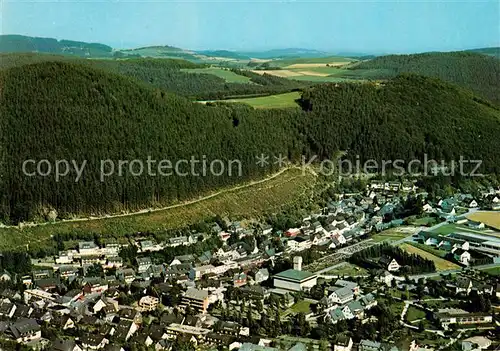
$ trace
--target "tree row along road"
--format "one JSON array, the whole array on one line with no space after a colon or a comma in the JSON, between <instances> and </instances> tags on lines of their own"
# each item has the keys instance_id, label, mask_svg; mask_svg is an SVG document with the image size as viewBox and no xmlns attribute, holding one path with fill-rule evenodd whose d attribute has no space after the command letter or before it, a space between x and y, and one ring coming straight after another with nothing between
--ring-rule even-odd
<instances>
[{"instance_id":1,"label":"tree row along road","mask_svg":"<svg viewBox=\"0 0 500 351\"><path fill-rule=\"evenodd\" d=\"M79 218L64 220L53 222L29 223L23 223L22 226L27 227L34 227L38 226L62 223L80 222L112 218L125 217L167 210L190 205L204 201L217 196L267 182L279 176L288 170L295 169L304 170L304 168L299 166L288 166L283 168L279 171L265 178L258 180L249 182L245 184L222 190L216 192L199 198L164 207L148 209L144 209L132 212L99 216L92 216L84 218ZM20 225L1 225L2 228L18 228ZM308 172L316 176L316 174L311 168L307 168Z\"/></svg>"}]
</instances>

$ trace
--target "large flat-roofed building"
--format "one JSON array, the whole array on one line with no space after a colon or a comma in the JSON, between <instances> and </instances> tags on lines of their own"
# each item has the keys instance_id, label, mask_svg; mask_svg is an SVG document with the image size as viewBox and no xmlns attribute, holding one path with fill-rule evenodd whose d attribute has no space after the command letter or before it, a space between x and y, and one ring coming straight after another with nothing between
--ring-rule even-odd
<instances>
[{"instance_id":1,"label":"large flat-roofed building","mask_svg":"<svg viewBox=\"0 0 500 351\"><path fill-rule=\"evenodd\" d=\"M294 269L290 269L279 273L274 276L274 287L294 291L299 291L308 290L317 284L317 277L315 274L305 271L298 270Z\"/></svg>"},{"instance_id":2,"label":"large flat-roofed building","mask_svg":"<svg viewBox=\"0 0 500 351\"><path fill-rule=\"evenodd\" d=\"M202 313L206 313L209 303L208 295L208 291L204 290L200 290L193 288L189 288L182 297L181 303L180 305L185 308L189 306L197 311Z\"/></svg>"},{"instance_id":3,"label":"large flat-roofed building","mask_svg":"<svg viewBox=\"0 0 500 351\"><path fill-rule=\"evenodd\" d=\"M440 322L444 325L455 324L473 324L492 323L493 319L492 315L488 313L470 313L463 310L457 309L443 309L434 314Z\"/></svg>"}]
</instances>

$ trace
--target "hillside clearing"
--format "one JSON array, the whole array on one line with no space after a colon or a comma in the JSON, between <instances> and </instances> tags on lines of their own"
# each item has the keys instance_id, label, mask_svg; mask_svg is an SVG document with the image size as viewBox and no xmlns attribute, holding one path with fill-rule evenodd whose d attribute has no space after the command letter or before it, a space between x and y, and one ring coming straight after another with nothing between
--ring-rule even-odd
<instances>
[{"instance_id":1,"label":"hillside clearing","mask_svg":"<svg viewBox=\"0 0 500 351\"><path fill-rule=\"evenodd\" d=\"M301 73L293 71L280 69L281 70L252 70L252 72L258 74L262 75L267 74L275 76L284 78L300 76L302 75Z\"/></svg>"},{"instance_id":2,"label":"hillside clearing","mask_svg":"<svg viewBox=\"0 0 500 351\"><path fill-rule=\"evenodd\" d=\"M317 63L299 63L290 65L285 67L285 68L289 69L304 68L309 68L324 67L335 66L333 67L343 66L348 64L351 63L347 61L345 62L337 62Z\"/></svg>"},{"instance_id":3,"label":"hillside clearing","mask_svg":"<svg viewBox=\"0 0 500 351\"><path fill-rule=\"evenodd\" d=\"M269 109L274 108L278 108L299 107L295 101L301 97L300 92L291 92L289 93L251 98L234 99L228 100L224 100L224 102L237 103L244 103L249 105L255 108L264 108Z\"/></svg>"},{"instance_id":4,"label":"hillside clearing","mask_svg":"<svg viewBox=\"0 0 500 351\"><path fill-rule=\"evenodd\" d=\"M251 83L250 78L237 74L229 70L215 67L210 67L208 68L182 69L180 70L188 73L209 74L214 75L223 79L229 83Z\"/></svg>"},{"instance_id":5,"label":"hillside clearing","mask_svg":"<svg viewBox=\"0 0 500 351\"><path fill-rule=\"evenodd\" d=\"M310 76L327 77L330 75L328 73L324 73L311 71L299 71L298 73L302 74L303 75Z\"/></svg>"},{"instance_id":6,"label":"hillside clearing","mask_svg":"<svg viewBox=\"0 0 500 351\"><path fill-rule=\"evenodd\" d=\"M313 191L315 184L315 177L309 172L304 173L298 169L290 169L282 171L275 176L241 186L224 190L201 199L189 203L176 205L168 209L119 217L70 222L60 222L21 229L14 227L0 228L0 249L23 249L29 244L30 249L51 247L50 237L57 234L72 233L82 234L98 233L105 237L118 237L139 232L159 233L171 229L180 228L212 217L218 214L231 217L257 217L265 213L277 211L284 206L308 199Z\"/></svg>"},{"instance_id":7,"label":"hillside clearing","mask_svg":"<svg viewBox=\"0 0 500 351\"><path fill-rule=\"evenodd\" d=\"M404 250L411 254L415 254L423 258L428 259L434 261L437 271L457 269L461 267L456 264L438 257L432 254L414 246L408 243L404 243L398 246Z\"/></svg>"}]
</instances>

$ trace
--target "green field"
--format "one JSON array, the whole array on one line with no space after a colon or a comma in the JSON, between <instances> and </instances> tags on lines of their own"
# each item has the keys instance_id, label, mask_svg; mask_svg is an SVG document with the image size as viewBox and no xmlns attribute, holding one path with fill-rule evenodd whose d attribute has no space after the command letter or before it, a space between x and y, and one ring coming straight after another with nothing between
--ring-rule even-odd
<instances>
[{"instance_id":1,"label":"green field","mask_svg":"<svg viewBox=\"0 0 500 351\"><path fill-rule=\"evenodd\" d=\"M437 221L436 218L430 217L423 217L421 218L417 218L413 220L410 221L411 224L417 226L424 226L436 224Z\"/></svg>"},{"instance_id":2,"label":"green field","mask_svg":"<svg viewBox=\"0 0 500 351\"><path fill-rule=\"evenodd\" d=\"M416 247L424 251L426 251L438 257L444 258L445 256L448 252L447 251L436 248L435 247L423 244L412 242L411 245Z\"/></svg>"},{"instance_id":3,"label":"green field","mask_svg":"<svg viewBox=\"0 0 500 351\"><path fill-rule=\"evenodd\" d=\"M301 312L307 314L310 312L310 304L312 304L308 301L302 300L290 307L291 311L292 311L295 313L299 313Z\"/></svg>"},{"instance_id":4,"label":"green field","mask_svg":"<svg viewBox=\"0 0 500 351\"><path fill-rule=\"evenodd\" d=\"M295 64L305 64L326 63L324 64L336 62L341 63L347 63L356 61L355 59L343 57L335 56L327 56L329 57L309 58L295 58L285 59L273 60L271 63L272 66L283 67Z\"/></svg>"},{"instance_id":5,"label":"green field","mask_svg":"<svg viewBox=\"0 0 500 351\"><path fill-rule=\"evenodd\" d=\"M349 80L344 78L332 76L320 77L322 76L301 75L303 76L297 76L289 78L291 79L300 81L321 82L329 82L333 83L342 82L348 81Z\"/></svg>"},{"instance_id":6,"label":"green field","mask_svg":"<svg viewBox=\"0 0 500 351\"><path fill-rule=\"evenodd\" d=\"M231 83L251 83L250 78L243 76L237 74L229 70L224 69L216 67L211 67L207 68L187 69L181 69L181 71L191 73L211 74L226 80L226 82Z\"/></svg>"},{"instance_id":7,"label":"green field","mask_svg":"<svg viewBox=\"0 0 500 351\"><path fill-rule=\"evenodd\" d=\"M486 235L491 235L497 237L499 237L500 235L498 231L494 231L490 229L474 229L467 227L469 226L458 224L454 224L450 223L437 228L432 231L434 233L445 235L455 232L463 232L479 234Z\"/></svg>"},{"instance_id":8,"label":"green field","mask_svg":"<svg viewBox=\"0 0 500 351\"><path fill-rule=\"evenodd\" d=\"M239 103L245 103L255 108L280 108L299 107L295 101L301 97L301 92L291 92L289 93L251 98L234 99L228 100L224 100L224 102Z\"/></svg>"},{"instance_id":9,"label":"green field","mask_svg":"<svg viewBox=\"0 0 500 351\"><path fill-rule=\"evenodd\" d=\"M396 241L412 235L409 233L405 233L401 232L396 229L392 228L381 232L376 234L371 237L371 239L377 242L388 241Z\"/></svg>"},{"instance_id":10,"label":"green field","mask_svg":"<svg viewBox=\"0 0 500 351\"><path fill-rule=\"evenodd\" d=\"M367 273L366 269L359 267L349 263L346 263L341 266L333 269L325 273L326 275L341 276L356 276L363 275L367 274Z\"/></svg>"},{"instance_id":11,"label":"green field","mask_svg":"<svg viewBox=\"0 0 500 351\"><path fill-rule=\"evenodd\" d=\"M24 249L28 243L30 249L51 247L54 243L50 240L51 236L60 233L79 233L83 234L98 233L105 237L118 237L139 232L163 233L167 230L178 228L210 218L218 214L232 218L248 218L257 217L263 214L276 211L287 205L303 203L310 198L316 184L315 176L308 172L303 173L300 169L289 169L272 178L220 191L200 201L177 205L177 207L146 213L119 217L71 222L59 222L20 229L16 227L0 228L0 249Z\"/></svg>"},{"instance_id":12,"label":"green field","mask_svg":"<svg viewBox=\"0 0 500 351\"><path fill-rule=\"evenodd\" d=\"M412 322L416 320L426 318L426 314L425 311L422 310L410 305L407 311L406 315L406 319L410 322Z\"/></svg>"},{"instance_id":13,"label":"green field","mask_svg":"<svg viewBox=\"0 0 500 351\"><path fill-rule=\"evenodd\" d=\"M483 269L481 269L481 271L494 276L500 276L500 264L499 266Z\"/></svg>"},{"instance_id":14,"label":"green field","mask_svg":"<svg viewBox=\"0 0 500 351\"><path fill-rule=\"evenodd\" d=\"M439 257L429 252L423 250L415 246L408 243L402 243L399 247L404 250L411 254L415 254L427 259L434 261L435 265L437 271L457 269L461 267L456 264Z\"/></svg>"}]
</instances>

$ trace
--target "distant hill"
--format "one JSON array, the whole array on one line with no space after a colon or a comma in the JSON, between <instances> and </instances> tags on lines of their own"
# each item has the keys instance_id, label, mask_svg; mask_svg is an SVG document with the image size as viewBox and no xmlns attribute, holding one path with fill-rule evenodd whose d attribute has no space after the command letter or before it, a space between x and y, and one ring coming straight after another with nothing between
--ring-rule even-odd
<instances>
[{"instance_id":1,"label":"distant hill","mask_svg":"<svg viewBox=\"0 0 500 351\"><path fill-rule=\"evenodd\" d=\"M406 55L392 55L377 57L371 60L361 62L350 67L351 71L356 75L368 77L372 79L381 79L393 77L402 73L414 73L427 76L435 77L463 86L496 103L500 103L500 60L494 57L471 52L438 52L434 53L429 53Z\"/></svg>"},{"instance_id":2,"label":"distant hill","mask_svg":"<svg viewBox=\"0 0 500 351\"><path fill-rule=\"evenodd\" d=\"M108 57L112 56L112 48L106 45L98 43L91 43L68 40L59 40L52 38L48 38L32 37L20 35L0 35L0 52L34 52L60 54L82 57Z\"/></svg>"},{"instance_id":3,"label":"distant hill","mask_svg":"<svg viewBox=\"0 0 500 351\"><path fill-rule=\"evenodd\" d=\"M120 57L140 57L163 58L174 58L183 59L195 62L199 62L200 58L196 54L196 53L179 48L171 46L166 45L164 46L153 46L136 48L132 49L128 49L120 50L115 53L115 56Z\"/></svg>"},{"instance_id":4,"label":"distant hill","mask_svg":"<svg viewBox=\"0 0 500 351\"><path fill-rule=\"evenodd\" d=\"M239 60L246 60L250 59L250 57L246 55L237 52L225 50L205 50L203 51L195 51L199 54L207 56L216 57L220 57Z\"/></svg>"},{"instance_id":5,"label":"distant hill","mask_svg":"<svg viewBox=\"0 0 500 351\"><path fill-rule=\"evenodd\" d=\"M467 50L465 51L469 52L487 55L492 56L496 56L494 57L500 58L500 47L492 47L490 48L484 48Z\"/></svg>"},{"instance_id":6,"label":"distant hill","mask_svg":"<svg viewBox=\"0 0 500 351\"><path fill-rule=\"evenodd\" d=\"M329 56L331 55L331 53L315 50L299 48L287 48L285 49L274 49L266 51L241 52L246 55L252 58L262 59L285 58L311 58Z\"/></svg>"},{"instance_id":7,"label":"distant hill","mask_svg":"<svg viewBox=\"0 0 500 351\"><path fill-rule=\"evenodd\" d=\"M256 96L283 93L307 87L312 84L268 75L263 76L249 71L235 71L234 73L248 77L251 83L243 83L227 82L224 78L211 74L209 69L205 72L197 70L193 73L188 71L192 69L204 69L207 65L181 59L165 58L160 59L156 58L130 57L126 59L97 59L87 60L75 57L58 55L29 53L22 53L14 54L0 54L0 70L15 67L44 62L68 62L87 66L135 79L139 82L193 99L200 100L215 100L229 98L244 97L248 95Z\"/></svg>"}]
</instances>

